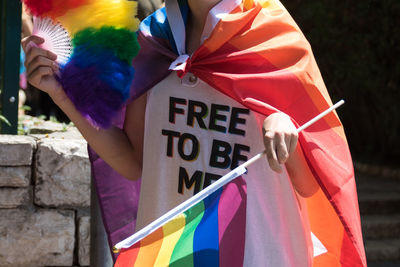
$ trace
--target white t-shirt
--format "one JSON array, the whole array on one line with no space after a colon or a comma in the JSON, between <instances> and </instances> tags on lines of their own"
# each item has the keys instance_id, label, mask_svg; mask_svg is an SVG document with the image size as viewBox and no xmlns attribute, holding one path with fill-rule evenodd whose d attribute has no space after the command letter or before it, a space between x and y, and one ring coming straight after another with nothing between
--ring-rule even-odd
<instances>
[{"instance_id":1,"label":"white t-shirt","mask_svg":"<svg viewBox=\"0 0 400 267\"><path fill-rule=\"evenodd\" d=\"M201 80L189 73L182 80L172 73L148 92L145 122L144 158L141 189L137 222L137 231L187 199L218 177L223 175L264 149L262 137L262 122L265 117L248 109L239 103L217 91ZM302 217L299 209L299 201L286 171L279 175L271 170L266 159L261 159L248 167L248 173L243 175L247 188L244 266L286 266L311 266L310 254L307 245L311 235L304 230Z\"/></svg>"}]
</instances>

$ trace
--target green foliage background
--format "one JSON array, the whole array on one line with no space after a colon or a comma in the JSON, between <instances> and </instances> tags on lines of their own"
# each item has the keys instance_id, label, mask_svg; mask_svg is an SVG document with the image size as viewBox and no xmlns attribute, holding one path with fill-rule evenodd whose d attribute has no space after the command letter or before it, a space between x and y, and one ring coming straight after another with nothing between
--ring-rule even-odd
<instances>
[{"instance_id":1,"label":"green foliage background","mask_svg":"<svg viewBox=\"0 0 400 267\"><path fill-rule=\"evenodd\" d=\"M392 165L397 165L396 160L400 159L400 91L400 66L399 62L400 50L400 0L362 0L357 1L341 0L318 0L314 1L296 0L281 0L300 27L311 44L313 51L327 87L334 102L343 98L347 103L337 111L345 128L353 158L360 161Z\"/></svg>"}]
</instances>

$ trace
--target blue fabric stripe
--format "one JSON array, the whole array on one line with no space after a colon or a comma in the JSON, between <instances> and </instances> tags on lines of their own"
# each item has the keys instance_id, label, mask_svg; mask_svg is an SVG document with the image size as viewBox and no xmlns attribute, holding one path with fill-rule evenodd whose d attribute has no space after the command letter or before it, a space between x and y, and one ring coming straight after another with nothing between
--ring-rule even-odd
<instances>
[{"instance_id":1,"label":"blue fabric stripe","mask_svg":"<svg viewBox=\"0 0 400 267\"><path fill-rule=\"evenodd\" d=\"M218 221L218 206L220 198L222 192L222 188L205 199L203 200L205 207L205 211L202 219L200 223L197 227L195 231L193 247L194 258L194 266L197 267L207 266L208 267L215 267L219 266L219 244Z\"/></svg>"},{"instance_id":2,"label":"blue fabric stripe","mask_svg":"<svg viewBox=\"0 0 400 267\"><path fill-rule=\"evenodd\" d=\"M174 39L172 33L171 29L169 25L166 13L165 7L160 9L159 9L150 15L141 22L140 27L140 31L154 37L163 39L168 41L171 46L172 50L177 54L178 54ZM186 26L189 12L189 8L186 0L178 0L182 16Z\"/></svg>"}]
</instances>

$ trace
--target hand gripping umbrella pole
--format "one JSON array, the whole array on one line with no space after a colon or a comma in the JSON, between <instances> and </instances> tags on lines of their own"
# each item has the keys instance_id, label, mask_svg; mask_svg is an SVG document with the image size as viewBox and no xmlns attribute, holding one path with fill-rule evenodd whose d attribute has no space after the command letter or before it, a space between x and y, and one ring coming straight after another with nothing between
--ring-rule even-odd
<instances>
[{"instance_id":1,"label":"hand gripping umbrella pole","mask_svg":"<svg viewBox=\"0 0 400 267\"><path fill-rule=\"evenodd\" d=\"M113 253L119 253L121 248L128 248L143 239L154 231L168 222L181 213L182 213L191 208L229 182L245 173L247 167L265 155L265 151L263 151L231 171L198 193L166 213L131 236L113 246ZM344 100L340 100L340 101L315 117L297 129L297 134L331 112L343 104L344 104Z\"/></svg>"}]
</instances>

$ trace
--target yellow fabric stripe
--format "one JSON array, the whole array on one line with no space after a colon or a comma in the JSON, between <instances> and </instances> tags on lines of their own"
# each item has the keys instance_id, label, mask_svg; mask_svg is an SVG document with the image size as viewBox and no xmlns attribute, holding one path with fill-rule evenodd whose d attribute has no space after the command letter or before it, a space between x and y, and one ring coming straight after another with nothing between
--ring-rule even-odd
<instances>
[{"instance_id":1,"label":"yellow fabric stripe","mask_svg":"<svg viewBox=\"0 0 400 267\"><path fill-rule=\"evenodd\" d=\"M271 11L280 10L281 8L278 2L274 0L257 0L263 8L266 8Z\"/></svg>"},{"instance_id":2,"label":"yellow fabric stripe","mask_svg":"<svg viewBox=\"0 0 400 267\"><path fill-rule=\"evenodd\" d=\"M245 10L249 10L249 9L253 8L253 7L255 3L253 2L258 2L262 7L267 9L270 11L280 10L281 8L277 1L273 0L243 0L243 6Z\"/></svg>"},{"instance_id":3,"label":"yellow fabric stripe","mask_svg":"<svg viewBox=\"0 0 400 267\"><path fill-rule=\"evenodd\" d=\"M180 214L167 224L163 226L163 230L164 238L161 248L154 266L168 266L170 262L170 259L176 244L181 236L185 227L185 218L184 214Z\"/></svg>"}]
</instances>

